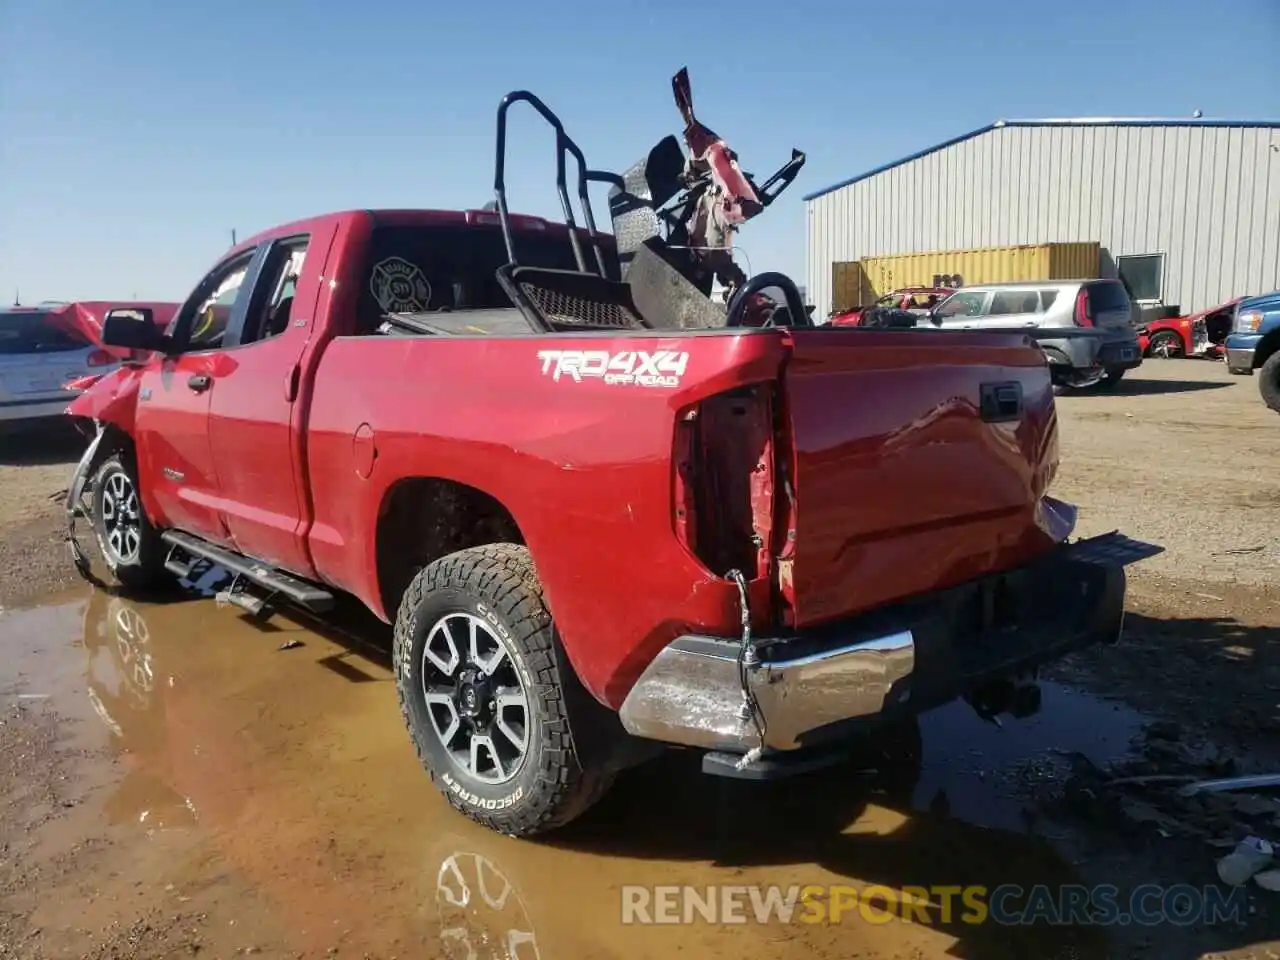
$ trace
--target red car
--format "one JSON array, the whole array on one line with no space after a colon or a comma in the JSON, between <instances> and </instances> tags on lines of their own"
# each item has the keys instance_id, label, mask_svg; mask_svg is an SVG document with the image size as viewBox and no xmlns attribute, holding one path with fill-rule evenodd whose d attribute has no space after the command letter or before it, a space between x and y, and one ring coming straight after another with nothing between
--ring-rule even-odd
<instances>
[{"instance_id":1,"label":"red car","mask_svg":"<svg viewBox=\"0 0 1280 960\"><path fill-rule=\"evenodd\" d=\"M1230 331L1235 307L1243 297L1237 297L1231 300L1191 315L1160 319L1146 323L1139 330L1139 342L1144 356L1172 358L1194 356L1217 358L1222 355L1224 342Z\"/></svg>"},{"instance_id":2,"label":"red car","mask_svg":"<svg viewBox=\"0 0 1280 960\"><path fill-rule=\"evenodd\" d=\"M882 296L875 301L873 306L885 307L904 310L914 313L925 314L938 303L956 291L950 288L918 287L906 287ZM860 326L862 312L867 308L859 306L832 316L829 324L833 326Z\"/></svg>"},{"instance_id":3,"label":"red car","mask_svg":"<svg viewBox=\"0 0 1280 960\"><path fill-rule=\"evenodd\" d=\"M888 725L962 695L986 718L1017 709L1027 672L1074 650L1120 639L1127 565L1161 551L1114 533L1072 541L1077 510L1047 494L1058 465L1058 426L1050 372L1034 342L976 330L903 337L876 328L837 332L812 325L794 282L775 272L748 279L725 313L694 285L701 264L680 259L688 247L651 235L635 248L623 280L617 242L589 231L508 214L502 171L505 110L514 93L499 111L498 211L352 210L281 226L238 244L204 276L163 334L142 310L112 312L104 324L105 343L152 352L96 382L68 411L94 433L67 494L68 540L79 572L91 573L73 526L87 511L105 564L126 588L224 573L225 597L257 618L283 599L322 614L350 595L393 628L393 661L399 704L425 770L454 807L502 834L535 835L569 822L595 803L619 772L670 744L699 750L708 773L762 779L837 761L869 725ZM763 288L781 290L788 324L743 323ZM562 153L574 148L554 114L535 102L557 131Z\"/></svg>"}]
</instances>

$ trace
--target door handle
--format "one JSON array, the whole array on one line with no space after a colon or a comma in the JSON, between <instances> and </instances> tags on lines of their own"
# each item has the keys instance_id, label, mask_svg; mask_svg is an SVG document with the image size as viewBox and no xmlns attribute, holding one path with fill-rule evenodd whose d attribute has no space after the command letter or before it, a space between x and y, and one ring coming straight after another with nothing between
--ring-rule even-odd
<instances>
[{"instance_id":1,"label":"door handle","mask_svg":"<svg viewBox=\"0 0 1280 960\"><path fill-rule=\"evenodd\" d=\"M197 374L191 376L188 380L188 385L191 390L198 393L207 390L211 385L212 381L209 375L203 374Z\"/></svg>"}]
</instances>

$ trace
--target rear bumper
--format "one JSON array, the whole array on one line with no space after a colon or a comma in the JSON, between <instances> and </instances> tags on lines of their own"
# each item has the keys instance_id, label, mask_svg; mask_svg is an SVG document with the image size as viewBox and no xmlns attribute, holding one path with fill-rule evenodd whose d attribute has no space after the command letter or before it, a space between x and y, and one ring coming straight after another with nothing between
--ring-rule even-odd
<instances>
[{"instance_id":1,"label":"rear bumper","mask_svg":"<svg viewBox=\"0 0 1280 960\"><path fill-rule=\"evenodd\" d=\"M1087 371L1100 368L1115 369L1131 369L1141 365L1143 349L1137 334L1117 337L1086 328L1063 331L1047 328L1037 332L1036 338L1049 356L1051 362L1063 363L1076 371Z\"/></svg>"},{"instance_id":2,"label":"rear bumper","mask_svg":"<svg viewBox=\"0 0 1280 960\"><path fill-rule=\"evenodd\" d=\"M746 690L754 699L763 731L763 754L830 747L882 724L923 712L999 678L1016 676L1080 648L1117 640L1123 622L1126 565L1162 552L1162 548L1113 534L1061 546L1035 563L850 620L783 637L753 641L757 662L742 661L743 645L739 639L686 635L661 650L624 701L619 714L624 727L634 735L670 743L740 755L762 745Z\"/></svg>"},{"instance_id":3,"label":"rear bumper","mask_svg":"<svg viewBox=\"0 0 1280 960\"><path fill-rule=\"evenodd\" d=\"M1130 338L1107 341L1102 344L1094 361L1098 365L1110 370L1126 370L1139 367L1143 361L1143 352L1138 336L1134 335Z\"/></svg>"}]
</instances>

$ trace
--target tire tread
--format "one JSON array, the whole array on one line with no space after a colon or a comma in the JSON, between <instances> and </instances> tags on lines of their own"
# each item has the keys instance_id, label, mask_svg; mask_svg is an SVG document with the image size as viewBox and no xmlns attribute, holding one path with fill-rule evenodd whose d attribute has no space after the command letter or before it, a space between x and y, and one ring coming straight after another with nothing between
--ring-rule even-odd
<instances>
[{"instance_id":1,"label":"tire tread","mask_svg":"<svg viewBox=\"0 0 1280 960\"><path fill-rule=\"evenodd\" d=\"M469 548L444 556L425 567L412 579L399 607L394 628L393 657L400 710L422 765L436 787L455 809L484 826L507 835L523 836L546 832L568 823L595 804L614 782L614 773L583 767L575 745L553 647L552 621L528 549L518 544L498 543ZM400 666L414 641L417 611L431 593L445 589L460 589L480 599L502 618L533 680L531 719L542 727L543 741L538 756L525 758L538 764L537 781L517 805L496 812L473 808L455 795L432 768L425 738L432 734L417 729L410 711L408 675Z\"/></svg>"}]
</instances>

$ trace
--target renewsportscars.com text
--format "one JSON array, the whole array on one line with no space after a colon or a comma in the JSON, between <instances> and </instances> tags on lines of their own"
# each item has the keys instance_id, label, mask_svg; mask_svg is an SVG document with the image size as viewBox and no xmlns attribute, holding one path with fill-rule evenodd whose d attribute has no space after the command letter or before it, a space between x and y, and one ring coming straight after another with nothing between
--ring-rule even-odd
<instances>
[{"instance_id":1,"label":"renewsportscars.com text","mask_svg":"<svg viewBox=\"0 0 1280 960\"><path fill-rule=\"evenodd\" d=\"M912 886L896 889L881 885L816 885L768 886L726 885L709 887L624 885L621 889L621 922L627 924L825 923L862 922L883 924L895 921L933 925L997 923L1003 925L1209 925L1242 922L1248 914L1247 894L1242 887L1227 891L1217 887L1143 885L1126 894L1113 885L1007 886L953 885Z\"/></svg>"}]
</instances>

